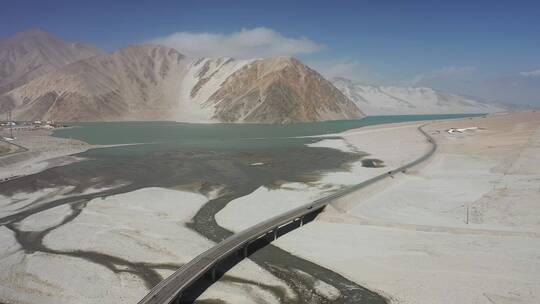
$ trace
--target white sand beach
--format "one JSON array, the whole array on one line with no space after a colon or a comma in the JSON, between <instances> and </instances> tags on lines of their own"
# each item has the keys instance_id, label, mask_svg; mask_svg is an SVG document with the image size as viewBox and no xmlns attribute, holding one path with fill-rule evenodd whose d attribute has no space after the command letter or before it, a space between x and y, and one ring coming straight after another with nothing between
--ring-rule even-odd
<instances>
[{"instance_id":1,"label":"white sand beach","mask_svg":"<svg viewBox=\"0 0 540 304\"><path fill-rule=\"evenodd\" d=\"M83 152L93 147L93 146L78 140L52 137L50 130L40 129L35 130L18 130L13 133L15 138L12 142L28 149L28 151L22 151L8 155L0 156L0 181L20 176L34 174L52 167L65 165L81 160L71 155ZM11 145L12 153L16 150Z\"/></svg>"}]
</instances>

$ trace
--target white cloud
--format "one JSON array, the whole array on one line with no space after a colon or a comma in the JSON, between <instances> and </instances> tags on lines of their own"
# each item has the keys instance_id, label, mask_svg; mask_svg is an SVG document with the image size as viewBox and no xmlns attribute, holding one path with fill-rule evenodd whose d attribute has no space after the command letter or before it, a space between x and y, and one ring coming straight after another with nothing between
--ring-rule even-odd
<instances>
[{"instance_id":1,"label":"white cloud","mask_svg":"<svg viewBox=\"0 0 540 304\"><path fill-rule=\"evenodd\" d=\"M319 72L328 79L335 77L342 77L362 83L371 84L380 83L384 77L371 71L360 63L360 61L343 59L341 60L315 61L307 62L307 64Z\"/></svg>"},{"instance_id":2,"label":"white cloud","mask_svg":"<svg viewBox=\"0 0 540 304\"><path fill-rule=\"evenodd\" d=\"M527 77L540 77L540 69L536 70L534 70L525 72L521 72L520 75Z\"/></svg>"},{"instance_id":3,"label":"white cloud","mask_svg":"<svg viewBox=\"0 0 540 304\"><path fill-rule=\"evenodd\" d=\"M476 67L464 66L446 66L437 70L426 73L420 74L415 77L408 83L412 85L417 85L433 80L439 79L460 77L470 75L476 71Z\"/></svg>"},{"instance_id":4,"label":"white cloud","mask_svg":"<svg viewBox=\"0 0 540 304\"><path fill-rule=\"evenodd\" d=\"M322 50L325 46L317 43L305 37L294 38L286 37L271 29L263 27L258 27L251 29L243 29L240 31L227 34L222 33L196 32L179 32L163 37L153 39L147 42L156 44L160 44L174 48L186 55L201 57L216 57L225 56L237 58L256 58L278 56L290 56L298 54L311 53Z\"/></svg>"},{"instance_id":5,"label":"white cloud","mask_svg":"<svg viewBox=\"0 0 540 304\"><path fill-rule=\"evenodd\" d=\"M456 76L467 75L472 73L476 71L476 67L464 66L447 66L442 68L435 72L440 76Z\"/></svg>"}]
</instances>

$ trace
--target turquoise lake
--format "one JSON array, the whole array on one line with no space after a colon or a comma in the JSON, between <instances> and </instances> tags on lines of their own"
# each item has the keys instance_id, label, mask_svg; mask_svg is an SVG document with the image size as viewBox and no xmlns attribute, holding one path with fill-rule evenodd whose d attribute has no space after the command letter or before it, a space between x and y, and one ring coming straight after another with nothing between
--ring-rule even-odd
<instances>
[{"instance_id":1,"label":"turquoise lake","mask_svg":"<svg viewBox=\"0 0 540 304\"><path fill-rule=\"evenodd\" d=\"M480 116L484 114L450 114L446 115L408 115L386 116L373 116L355 120L330 121L311 123L301 123L281 125L263 124L197 124L162 121L148 122L102 122L73 124L73 128L68 128L56 130L53 135L57 137L78 139L96 145L146 144L142 145L107 148L117 152L129 150L134 153L134 149L140 152L166 148L211 149L262 149L274 147L294 146L316 141L308 138L293 138L297 137L339 133L350 129L372 125L412 121L447 119Z\"/></svg>"}]
</instances>

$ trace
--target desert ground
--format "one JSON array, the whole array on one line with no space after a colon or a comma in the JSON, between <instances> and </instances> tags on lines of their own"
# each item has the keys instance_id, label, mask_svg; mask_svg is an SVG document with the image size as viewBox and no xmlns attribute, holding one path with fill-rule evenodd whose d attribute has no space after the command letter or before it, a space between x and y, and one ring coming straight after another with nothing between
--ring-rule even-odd
<instances>
[{"instance_id":1,"label":"desert ground","mask_svg":"<svg viewBox=\"0 0 540 304\"><path fill-rule=\"evenodd\" d=\"M386 296L394 303L488 303L493 304L536 303L540 301L540 188L540 113L495 114L488 117L431 123L425 128L438 142L438 151L429 161L416 168L339 200L315 222L285 236L277 241L278 246L334 270L359 283ZM448 128L480 127L463 133L447 133Z\"/></svg>"}]
</instances>

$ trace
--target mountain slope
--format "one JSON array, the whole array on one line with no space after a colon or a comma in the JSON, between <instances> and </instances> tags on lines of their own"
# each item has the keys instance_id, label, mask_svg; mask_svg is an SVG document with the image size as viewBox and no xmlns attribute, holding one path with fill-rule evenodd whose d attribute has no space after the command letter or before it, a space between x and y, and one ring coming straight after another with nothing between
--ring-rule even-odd
<instances>
[{"instance_id":1,"label":"mountain slope","mask_svg":"<svg viewBox=\"0 0 540 304\"><path fill-rule=\"evenodd\" d=\"M423 87L419 88L401 87L368 86L355 83L350 80L338 77L331 80L334 85L368 115L425 114L448 114L471 113L490 113L494 112L505 111L502 107L481 102L463 96L446 93Z\"/></svg>"},{"instance_id":2,"label":"mountain slope","mask_svg":"<svg viewBox=\"0 0 540 304\"><path fill-rule=\"evenodd\" d=\"M338 90L318 73L293 58L283 57L256 60L228 78L221 89L211 96L209 102L216 105L215 118L221 121L230 122L277 122L282 123L361 118L364 114Z\"/></svg>"},{"instance_id":3,"label":"mountain slope","mask_svg":"<svg viewBox=\"0 0 540 304\"><path fill-rule=\"evenodd\" d=\"M191 122L255 122L282 123L354 118L363 116L358 108L319 74L294 59L286 58L251 60L235 60L228 58L187 58L175 50L161 46L142 45L124 48L109 55L102 55L78 61L36 79L3 95L0 100L4 108L14 108L14 116L20 120L50 119L62 121L159 120L171 120Z\"/></svg>"},{"instance_id":4,"label":"mountain slope","mask_svg":"<svg viewBox=\"0 0 540 304\"><path fill-rule=\"evenodd\" d=\"M22 120L51 119L70 121L131 119L158 119L176 109L176 100L173 96L179 91L176 87L177 76L182 74L185 69L184 56L174 50L160 47L140 46L134 46L117 51L110 55L103 55L82 60L68 65L54 72L44 75L10 92L5 95L15 108L13 112L15 117Z\"/></svg>"},{"instance_id":5,"label":"mountain slope","mask_svg":"<svg viewBox=\"0 0 540 304\"><path fill-rule=\"evenodd\" d=\"M38 29L32 29L27 31L19 33L10 38L0 41L0 94L7 92L40 76L58 69L72 62L94 56L103 54L103 52L94 47L78 43L68 43L48 33Z\"/></svg>"}]
</instances>

